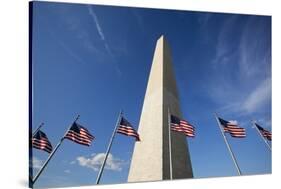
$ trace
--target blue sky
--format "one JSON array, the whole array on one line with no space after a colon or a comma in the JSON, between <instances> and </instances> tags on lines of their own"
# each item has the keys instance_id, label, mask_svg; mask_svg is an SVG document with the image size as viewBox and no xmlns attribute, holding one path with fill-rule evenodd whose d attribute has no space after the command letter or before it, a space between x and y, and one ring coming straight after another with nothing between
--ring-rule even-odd
<instances>
[{"instance_id":1,"label":"blue sky","mask_svg":"<svg viewBox=\"0 0 281 189\"><path fill-rule=\"evenodd\" d=\"M260 174L271 173L271 154L251 124L251 119L255 119L266 129L271 130L271 17L265 16L226 14L150 9L39 2L35 2L33 17L33 112L33 130L42 122L46 123L42 129L48 136L54 147L76 116L80 114L79 123L89 129L96 138L90 148L65 140L36 183L34 187L54 187L88 185L94 184L103 155L105 151L120 109L124 110L125 116L137 129L154 50L157 39L164 33L171 47L173 64L179 92L182 111L185 118L196 126L196 138L188 140L194 176L197 178L238 175L222 137L214 116L214 111L224 119L238 121L240 126L246 128L247 138L241 139L227 137L243 174ZM126 182L135 139L117 134L113 144L110 159L101 180L102 184ZM48 153L33 149L35 173L47 157Z\"/></svg>"}]
</instances>

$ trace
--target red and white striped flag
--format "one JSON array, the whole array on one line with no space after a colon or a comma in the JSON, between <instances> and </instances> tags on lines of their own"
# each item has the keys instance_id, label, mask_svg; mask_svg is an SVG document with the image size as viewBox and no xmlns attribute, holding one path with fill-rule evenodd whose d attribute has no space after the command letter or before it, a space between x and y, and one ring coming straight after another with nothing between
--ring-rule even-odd
<instances>
[{"instance_id":1,"label":"red and white striped flag","mask_svg":"<svg viewBox=\"0 0 281 189\"><path fill-rule=\"evenodd\" d=\"M193 125L192 125L188 122L186 120L180 119L177 117L173 115L171 115L171 130L184 133L186 136L191 137L195 137L195 129Z\"/></svg>"},{"instance_id":2,"label":"red and white striped flag","mask_svg":"<svg viewBox=\"0 0 281 189\"><path fill-rule=\"evenodd\" d=\"M220 123L224 130L224 132L230 133L229 134L233 137L238 138L242 138L246 137L246 132L244 128L238 126L238 124L234 122L223 120L225 119L219 118L218 118Z\"/></svg>"},{"instance_id":3,"label":"red and white striped flag","mask_svg":"<svg viewBox=\"0 0 281 189\"><path fill-rule=\"evenodd\" d=\"M269 131L265 129L256 123L255 124L256 126L264 138L265 138L270 141L272 140L272 133Z\"/></svg>"},{"instance_id":4,"label":"red and white striped flag","mask_svg":"<svg viewBox=\"0 0 281 189\"><path fill-rule=\"evenodd\" d=\"M121 120L119 126L117 130L117 134L118 133L125 135L134 137L136 141L140 141L140 139L139 134L135 130L131 124L123 117L121 117Z\"/></svg>"},{"instance_id":5,"label":"red and white striped flag","mask_svg":"<svg viewBox=\"0 0 281 189\"><path fill-rule=\"evenodd\" d=\"M52 146L46 134L40 130L38 130L36 134L32 137L32 147L37 149L47 151L45 152L51 153L52 151Z\"/></svg>"},{"instance_id":6,"label":"red and white striped flag","mask_svg":"<svg viewBox=\"0 0 281 189\"><path fill-rule=\"evenodd\" d=\"M76 143L83 145L90 146L90 145L92 141L95 137L91 134L90 133L86 128L80 125L75 122L74 122L70 129L68 131L65 137L66 138Z\"/></svg>"}]
</instances>

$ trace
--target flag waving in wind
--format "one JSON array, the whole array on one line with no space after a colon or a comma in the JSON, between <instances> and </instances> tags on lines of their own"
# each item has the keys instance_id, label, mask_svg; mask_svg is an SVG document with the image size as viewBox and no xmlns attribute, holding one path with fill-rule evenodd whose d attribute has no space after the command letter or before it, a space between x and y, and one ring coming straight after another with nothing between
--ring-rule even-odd
<instances>
[{"instance_id":1,"label":"flag waving in wind","mask_svg":"<svg viewBox=\"0 0 281 189\"><path fill-rule=\"evenodd\" d=\"M135 137L136 141L140 141L140 139L139 135L135 130L131 124L123 117L121 117L121 120L119 126L117 130L117 134L118 133L129 136Z\"/></svg>"},{"instance_id":2,"label":"flag waving in wind","mask_svg":"<svg viewBox=\"0 0 281 189\"><path fill-rule=\"evenodd\" d=\"M244 128L238 126L238 124L230 121L227 121L221 118L218 118L220 123L224 130L224 132L230 133L231 136L237 138L242 138L246 137L246 133Z\"/></svg>"},{"instance_id":3,"label":"flag waving in wind","mask_svg":"<svg viewBox=\"0 0 281 189\"><path fill-rule=\"evenodd\" d=\"M90 145L92 141L95 137L92 135L90 133L86 128L82 126L75 122L74 122L70 128L67 132L65 136L65 138L82 145L90 146Z\"/></svg>"},{"instance_id":4,"label":"flag waving in wind","mask_svg":"<svg viewBox=\"0 0 281 189\"><path fill-rule=\"evenodd\" d=\"M270 141L272 140L272 136L271 132L270 132L262 127L256 123L254 123L264 138L265 138Z\"/></svg>"},{"instance_id":5,"label":"flag waving in wind","mask_svg":"<svg viewBox=\"0 0 281 189\"><path fill-rule=\"evenodd\" d=\"M171 115L171 119L170 122L171 126L171 130L184 133L185 135L189 137L194 137L195 135L195 131L193 130L195 130L194 126L190 124L190 123L185 120L180 119L177 117L173 115Z\"/></svg>"},{"instance_id":6,"label":"flag waving in wind","mask_svg":"<svg viewBox=\"0 0 281 189\"><path fill-rule=\"evenodd\" d=\"M32 138L32 147L36 148L37 149L43 150L49 153L53 152L52 151L52 146L49 140L48 139L46 134L40 130L38 130L34 136Z\"/></svg>"}]
</instances>

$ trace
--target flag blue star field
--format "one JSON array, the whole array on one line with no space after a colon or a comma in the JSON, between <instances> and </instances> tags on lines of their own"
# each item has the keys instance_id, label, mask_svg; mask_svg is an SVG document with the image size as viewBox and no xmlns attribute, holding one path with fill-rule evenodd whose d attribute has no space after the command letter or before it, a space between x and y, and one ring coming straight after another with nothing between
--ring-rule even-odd
<instances>
[{"instance_id":1,"label":"flag blue star field","mask_svg":"<svg viewBox=\"0 0 281 189\"><path fill-rule=\"evenodd\" d=\"M183 132L186 136L191 137L195 137L195 129L193 125L192 125L188 122L186 120L180 119L177 117L173 115L171 115L171 130L179 132Z\"/></svg>"},{"instance_id":2,"label":"flag blue star field","mask_svg":"<svg viewBox=\"0 0 281 189\"><path fill-rule=\"evenodd\" d=\"M224 130L224 132L230 133L231 136L237 138L242 138L246 137L246 133L244 128L240 127L235 123L233 122L227 121L221 118L218 118L220 123Z\"/></svg>"},{"instance_id":3,"label":"flag blue star field","mask_svg":"<svg viewBox=\"0 0 281 189\"><path fill-rule=\"evenodd\" d=\"M140 141L140 138L138 133L137 132L129 122L123 117L122 117L118 128L117 130L117 134L118 133L129 136L135 137L136 141Z\"/></svg>"},{"instance_id":4,"label":"flag blue star field","mask_svg":"<svg viewBox=\"0 0 281 189\"><path fill-rule=\"evenodd\" d=\"M272 133L269 131L265 129L256 123L255 124L256 126L264 138L265 138L270 141L272 140Z\"/></svg>"},{"instance_id":5,"label":"flag blue star field","mask_svg":"<svg viewBox=\"0 0 281 189\"><path fill-rule=\"evenodd\" d=\"M49 153L53 152L52 151L52 146L46 134L40 130L38 130L36 134L33 136L32 141L32 147L37 148L35 149L43 150Z\"/></svg>"},{"instance_id":6,"label":"flag blue star field","mask_svg":"<svg viewBox=\"0 0 281 189\"><path fill-rule=\"evenodd\" d=\"M65 137L65 138L82 145L90 146L92 141L95 137L84 127L75 122L74 122L71 127L68 131Z\"/></svg>"}]
</instances>

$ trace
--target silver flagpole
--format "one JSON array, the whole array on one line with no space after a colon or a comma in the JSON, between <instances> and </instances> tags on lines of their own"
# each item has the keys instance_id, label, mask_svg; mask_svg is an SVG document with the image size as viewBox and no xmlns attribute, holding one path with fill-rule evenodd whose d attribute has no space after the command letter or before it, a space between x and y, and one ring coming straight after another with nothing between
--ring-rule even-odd
<instances>
[{"instance_id":1,"label":"silver flagpole","mask_svg":"<svg viewBox=\"0 0 281 189\"><path fill-rule=\"evenodd\" d=\"M111 148L114 137L115 137L116 131L120 123L123 112L122 114L122 110L121 109L116 123L116 124L111 137L110 140L109 145L108 145L105 157L100 169L96 180L96 184L99 184L101 178L106 162L108 156Z\"/></svg>"},{"instance_id":2,"label":"silver flagpole","mask_svg":"<svg viewBox=\"0 0 281 189\"><path fill-rule=\"evenodd\" d=\"M263 136L260 131L257 127L258 126L254 123L257 123L253 120L252 119L252 123L261 137L269 149L271 151L272 151L271 147L264 137Z\"/></svg>"},{"instance_id":3,"label":"silver flagpole","mask_svg":"<svg viewBox=\"0 0 281 189\"><path fill-rule=\"evenodd\" d=\"M38 131L44 124L43 121L33 133L32 136L33 138Z\"/></svg>"},{"instance_id":4,"label":"silver flagpole","mask_svg":"<svg viewBox=\"0 0 281 189\"><path fill-rule=\"evenodd\" d=\"M170 111L168 107L168 123L169 137L169 159L170 163L169 161L170 165L170 178L172 181L173 177L172 163L172 159L171 144L171 127L170 123L171 125L171 121L170 118L171 120Z\"/></svg>"},{"instance_id":5,"label":"silver flagpole","mask_svg":"<svg viewBox=\"0 0 281 189\"><path fill-rule=\"evenodd\" d=\"M51 153L48 158L43 165L36 175L33 179L33 184L35 183L38 178L41 174L42 172L45 168L49 162L50 160L53 156L62 143L65 138L66 135L68 131L71 127L73 124L74 123L79 119L80 115L78 115L75 120L69 127L66 131L62 138L61 138L59 142L56 146L55 148Z\"/></svg>"},{"instance_id":6,"label":"silver flagpole","mask_svg":"<svg viewBox=\"0 0 281 189\"><path fill-rule=\"evenodd\" d=\"M216 113L215 112L215 116L219 127L222 135L226 144L227 147L234 163L237 170L239 176L241 175L241 171L237 163L237 161L233 153L229 144L222 128L220 122Z\"/></svg>"}]
</instances>

